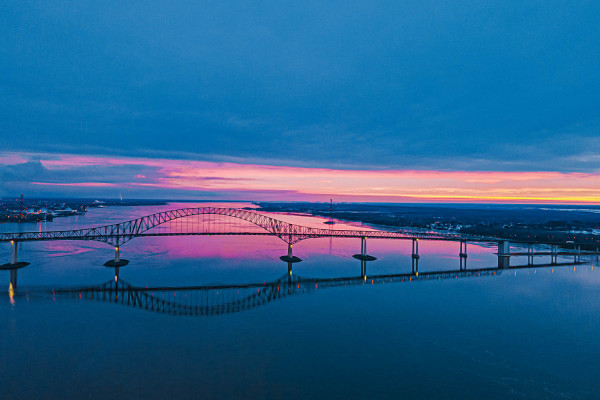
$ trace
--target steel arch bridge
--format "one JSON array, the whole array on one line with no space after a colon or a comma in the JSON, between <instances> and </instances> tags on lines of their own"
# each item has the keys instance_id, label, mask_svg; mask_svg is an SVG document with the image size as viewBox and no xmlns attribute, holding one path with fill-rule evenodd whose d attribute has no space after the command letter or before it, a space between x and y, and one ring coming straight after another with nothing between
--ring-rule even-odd
<instances>
[{"instance_id":1,"label":"steel arch bridge","mask_svg":"<svg viewBox=\"0 0 600 400\"><path fill-rule=\"evenodd\" d=\"M206 232L202 234L241 235L262 235L275 236L291 245L305 239L321 237L412 239L445 240L456 241L460 240L479 241L493 241L493 239L457 234L447 234L428 232L399 231L359 230L341 230L309 227L285 222L254 211L235 208L203 207L170 210L156 213L124 222L96 227L72 230L6 233L0 233L0 242L42 241L57 240L78 240L99 241L115 246L119 246L137 237L148 236L161 236L190 235L201 234L192 232L180 233L171 232L147 233L151 229L171 221L187 217L199 215L220 215L244 220L262 228L265 232L260 233L252 232Z\"/></svg>"}]
</instances>

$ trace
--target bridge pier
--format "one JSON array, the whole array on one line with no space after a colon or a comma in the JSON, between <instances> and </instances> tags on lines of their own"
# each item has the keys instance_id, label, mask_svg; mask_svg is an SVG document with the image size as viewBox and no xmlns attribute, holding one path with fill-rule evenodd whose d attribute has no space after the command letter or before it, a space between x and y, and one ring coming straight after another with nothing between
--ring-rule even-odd
<instances>
[{"instance_id":1,"label":"bridge pier","mask_svg":"<svg viewBox=\"0 0 600 400\"><path fill-rule=\"evenodd\" d=\"M460 262L460 270L463 270L463 267L466 271L467 265L467 256L468 258L467 249L467 242L465 241L460 241L460 250L459 254Z\"/></svg>"},{"instance_id":2,"label":"bridge pier","mask_svg":"<svg viewBox=\"0 0 600 400\"><path fill-rule=\"evenodd\" d=\"M412 262L412 273L418 276L418 266L420 257L419 252L418 246L419 242L417 241L420 239L413 239L412 242L412 256L411 254Z\"/></svg>"},{"instance_id":3,"label":"bridge pier","mask_svg":"<svg viewBox=\"0 0 600 400\"><path fill-rule=\"evenodd\" d=\"M498 244L498 254L497 252L498 260L498 268L508 268L510 265L510 243L507 241L499 241Z\"/></svg>"},{"instance_id":4,"label":"bridge pier","mask_svg":"<svg viewBox=\"0 0 600 400\"><path fill-rule=\"evenodd\" d=\"M120 247L117 245L115 248L115 255L113 260L110 260L105 263L104 262L104 266L111 268L117 268L126 266L129 262L129 260L123 259L120 258Z\"/></svg>"},{"instance_id":5,"label":"bridge pier","mask_svg":"<svg viewBox=\"0 0 600 400\"><path fill-rule=\"evenodd\" d=\"M11 241L11 261L10 263L14 265L15 264L18 262L18 243L15 241Z\"/></svg>"},{"instance_id":6,"label":"bridge pier","mask_svg":"<svg viewBox=\"0 0 600 400\"><path fill-rule=\"evenodd\" d=\"M0 265L0 270L10 270L10 283L12 286L14 292L17 288L17 270L26 266L30 264L26 262L18 262L18 242L14 240L10 240L11 248L11 256L10 263L5 263L7 264Z\"/></svg>"},{"instance_id":7,"label":"bridge pier","mask_svg":"<svg viewBox=\"0 0 600 400\"><path fill-rule=\"evenodd\" d=\"M376 257L367 254L367 246L366 237L361 237L361 253L359 254L355 254L351 257L358 259L362 261L373 261L377 259Z\"/></svg>"},{"instance_id":8,"label":"bridge pier","mask_svg":"<svg viewBox=\"0 0 600 400\"><path fill-rule=\"evenodd\" d=\"M529 266L533 265L533 248L531 242L528 246L528 264Z\"/></svg>"},{"instance_id":9,"label":"bridge pier","mask_svg":"<svg viewBox=\"0 0 600 400\"><path fill-rule=\"evenodd\" d=\"M551 265L556 265L557 263L557 253L558 251L556 243L551 246Z\"/></svg>"},{"instance_id":10,"label":"bridge pier","mask_svg":"<svg viewBox=\"0 0 600 400\"><path fill-rule=\"evenodd\" d=\"M303 261L298 257L293 255L292 244L288 242L288 254L280 257L281 260L288 263L288 264L300 262ZM291 266L288 266L288 270L290 276L291 274Z\"/></svg>"},{"instance_id":11,"label":"bridge pier","mask_svg":"<svg viewBox=\"0 0 600 400\"><path fill-rule=\"evenodd\" d=\"M367 246L366 237L361 237L361 254L354 254L352 257L361 261L361 277L366 281L366 276L367 262L376 260L377 258L373 256L367 254Z\"/></svg>"}]
</instances>

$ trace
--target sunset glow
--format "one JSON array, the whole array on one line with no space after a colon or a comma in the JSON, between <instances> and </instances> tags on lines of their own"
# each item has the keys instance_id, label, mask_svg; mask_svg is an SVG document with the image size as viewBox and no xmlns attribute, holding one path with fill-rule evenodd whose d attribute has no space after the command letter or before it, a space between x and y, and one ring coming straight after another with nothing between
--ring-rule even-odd
<instances>
[{"instance_id":1,"label":"sunset glow","mask_svg":"<svg viewBox=\"0 0 600 400\"><path fill-rule=\"evenodd\" d=\"M278 200L327 200L334 194L338 201L414 202L420 201L435 202L552 203L600 204L600 177L599 173L524 172L453 171L419 170L363 170L307 168L251 164L140 158L121 158L73 155L68 154L47 156L36 154L39 161L52 177L53 172L70 172L73 181L39 180L31 182L34 187L47 186L77 188L103 187L124 190L145 190L146 196L152 197L153 189L170 190L182 196L201 198L202 194L212 192L225 193L224 198L241 199L252 197L261 200L271 200L276 195ZM86 169L109 166L114 174L97 181L86 179ZM0 162L8 166L30 158L33 154L17 154L11 153L0 156Z\"/></svg>"}]
</instances>

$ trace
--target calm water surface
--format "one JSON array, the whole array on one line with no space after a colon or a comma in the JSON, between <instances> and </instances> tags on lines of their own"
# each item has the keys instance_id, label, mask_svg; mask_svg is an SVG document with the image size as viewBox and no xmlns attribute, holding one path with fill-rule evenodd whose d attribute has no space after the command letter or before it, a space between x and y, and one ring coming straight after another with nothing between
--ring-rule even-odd
<instances>
[{"instance_id":1,"label":"calm water surface","mask_svg":"<svg viewBox=\"0 0 600 400\"><path fill-rule=\"evenodd\" d=\"M178 316L59 293L62 289L94 286L113 280L113 271L101 265L114 256L114 248L99 242L45 242L20 244L20 259L32 264L18 272L18 292L9 295L9 272L0 270L1 285L5 287L0 307L3 323L0 335L0 398L400 398L471 399L487 398L600 399L598 376L600 369L600 277L595 263L565 267L512 270L489 276L426 280L370 280L372 276L411 272L410 241L368 240L368 252L379 259L368 264L367 279L359 285L305 288L264 304L250 305L246 311L207 316ZM277 258L286 253L286 244L276 237L189 236L138 238L122 246L122 257L132 261L120 271L120 281L139 287L167 287L277 282L287 274L287 266ZM304 261L294 265L293 279L359 277L361 263L350 256L361 251L359 239L310 239L294 245L294 253ZM119 222L158 211L197 205L187 203L148 207L115 207L91 210L84 216L65 218L44 224L1 224L1 231L70 229ZM458 243L420 242L420 272L458 270ZM176 229L188 229L193 220L205 229L261 231L247 222L216 216L177 222ZM468 269L493 267L497 263L493 248L469 245ZM309 226L327 227L321 218L269 213L276 218ZM198 301L198 294L191 291L171 290L154 293L172 300L177 296ZM210 296L241 296L259 289L255 287L210 292ZM9 260L9 245L0 247L0 264ZM337 229L355 229L358 224L336 224ZM248 205L226 203L215 206L235 207ZM526 260L513 259L513 264L526 264Z\"/></svg>"}]
</instances>

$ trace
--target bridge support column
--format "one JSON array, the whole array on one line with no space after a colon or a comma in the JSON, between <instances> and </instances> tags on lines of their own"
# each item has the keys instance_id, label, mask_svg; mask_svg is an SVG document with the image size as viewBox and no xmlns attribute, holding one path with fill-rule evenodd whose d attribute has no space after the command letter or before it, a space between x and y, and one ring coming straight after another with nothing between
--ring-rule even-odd
<instances>
[{"instance_id":1,"label":"bridge support column","mask_svg":"<svg viewBox=\"0 0 600 400\"><path fill-rule=\"evenodd\" d=\"M578 263L580 262L581 250L581 245L579 244L574 244L575 255L574 256L574 263Z\"/></svg>"},{"instance_id":2,"label":"bridge support column","mask_svg":"<svg viewBox=\"0 0 600 400\"><path fill-rule=\"evenodd\" d=\"M467 249L467 242L465 241L461 241L460 244L460 250L459 254L460 262L460 270L465 269L466 271L467 263L467 256L468 258Z\"/></svg>"},{"instance_id":3,"label":"bridge support column","mask_svg":"<svg viewBox=\"0 0 600 400\"><path fill-rule=\"evenodd\" d=\"M529 244L528 247L528 264L529 266L533 265L533 249L532 244Z\"/></svg>"},{"instance_id":4,"label":"bridge support column","mask_svg":"<svg viewBox=\"0 0 600 400\"><path fill-rule=\"evenodd\" d=\"M14 265L18 263L18 243L15 241L11 241L11 261L10 263Z\"/></svg>"},{"instance_id":5,"label":"bridge support column","mask_svg":"<svg viewBox=\"0 0 600 400\"><path fill-rule=\"evenodd\" d=\"M18 243L15 241L11 241L11 263L9 263L15 267L18 262ZM17 287L17 269L15 268L10 270L10 282L14 290L16 291Z\"/></svg>"},{"instance_id":6,"label":"bridge support column","mask_svg":"<svg viewBox=\"0 0 600 400\"><path fill-rule=\"evenodd\" d=\"M502 241L498 242L498 252L497 254L498 258L498 268L508 268L510 265L510 243L507 241Z\"/></svg>"},{"instance_id":7,"label":"bridge support column","mask_svg":"<svg viewBox=\"0 0 600 400\"><path fill-rule=\"evenodd\" d=\"M17 270L26 266L30 264L26 262L18 262L18 242L14 240L10 240L11 248L11 256L10 263L0 265L0 270L10 270L10 284L12 285L13 291L16 291L17 285Z\"/></svg>"},{"instance_id":8,"label":"bridge support column","mask_svg":"<svg viewBox=\"0 0 600 400\"><path fill-rule=\"evenodd\" d=\"M120 248L117 244L117 246L115 246L115 253L114 260L110 260L103 264L107 267L115 268L115 278L116 276L117 278L118 274L117 268L122 267L128 265L129 261L130 260L122 259L120 257Z\"/></svg>"},{"instance_id":9,"label":"bridge support column","mask_svg":"<svg viewBox=\"0 0 600 400\"><path fill-rule=\"evenodd\" d=\"M557 263L557 245L555 244L554 243L551 247L551 265L556 265Z\"/></svg>"},{"instance_id":10,"label":"bridge support column","mask_svg":"<svg viewBox=\"0 0 600 400\"><path fill-rule=\"evenodd\" d=\"M292 244L293 243L288 243L288 251L287 255L282 256L279 258L283 261L289 263L287 264L296 263L302 261L300 258L293 255ZM290 276L291 274L291 266L288 266L288 272Z\"/></svg>"},{"instance_id":11,"label":"bridge support column","mask_svg":"<svg viewBox=\"0 0 600 400\"><path fill-rule=\"evenodd\" d=\"M367 246L366 237L361 237L361 253L359 254L354 254L352 257L361 261L361 277L363 277L366 281L366 265L367 261L373 261L377 259L376 257L367 254Z\"/></svg>"},{"instance_id":12,"label":"bridge support column","mask_svg":"<svg viewBox=\"0 0 600 400\"><path fill-rule=\"evenodd\" d=\"M412 242L412 257L411 255L412 261L412 273L417 275L418 277L418 266L420 257L418 247L418 239L413 239Z\"/></svg>"}]
</instances>

